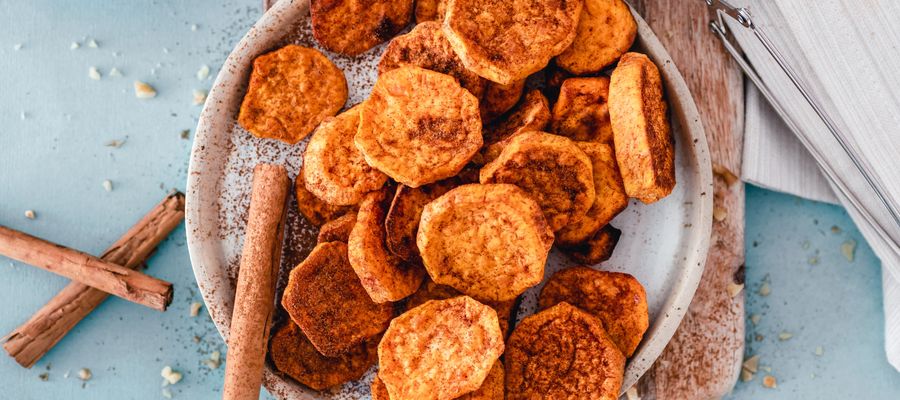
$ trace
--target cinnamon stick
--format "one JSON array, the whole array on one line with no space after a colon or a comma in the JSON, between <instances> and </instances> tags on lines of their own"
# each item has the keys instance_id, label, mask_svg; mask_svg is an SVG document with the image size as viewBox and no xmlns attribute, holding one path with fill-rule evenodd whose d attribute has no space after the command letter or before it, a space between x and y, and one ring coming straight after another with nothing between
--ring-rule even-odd
<instances>
[{"instance_id":1,"label":"cinnamon stick","mask_svg":"<svg viewBox=\"0 0 900 400\"><path fill-rule=\"evenodd\" d=\"M172 298L172 287L171 283L131 270L120 265L111 263L85 253L46 241L0 225L0 254L66 277L70 279L120 297L127 300L159 310L164 311Z\"/></svg>"},{"instance_id":2,"label":"cinnamon stick","mask_svg":"<svg viewBox=\"0 0 900 400\"><path fill-rule=\"evenodd\" d=\"M63 338L70 330L108 297L108 293L77 282L71 282L25 323L8 334L2 347L22 366L29 369ZM178 191L166 197L110 247L103 254L100 258L108 262L121 265L127 268L136 269L140 267L156 247L184 219L184 195Z\"/></svg>"},{"instance_id":3,"label":"cinnamon stick","mask_svg":"<svg viewBox=\"0 0 900 400\"><path fill-rule=\"evenodd\" d=\"M226 364L223 400L239 400L258 399L263 373L267 342L274 308L277 275L279 270L287 199L290 182L284 167L261 163L254 168L250 207L239 269L233 314L228 339L228 358Z\"/></svg>"}]
</instances>

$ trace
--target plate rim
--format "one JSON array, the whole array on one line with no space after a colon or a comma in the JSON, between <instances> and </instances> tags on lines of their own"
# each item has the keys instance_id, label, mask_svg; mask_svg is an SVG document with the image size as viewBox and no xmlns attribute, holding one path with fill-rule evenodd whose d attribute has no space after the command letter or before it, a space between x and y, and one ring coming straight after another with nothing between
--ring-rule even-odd
<instances>
[{"instance_id":1,"label":"plate rim","mask_svg":"<svg viewBox=\"0 0 900 400\"><path fill-rule=\"evenodd\" d=\"M679 124L692 143L688 144L700 170L696 172L698 188L708 188L697 204L699 219L692 232L696 244L680 264L686 269L679 275L661 311L665 313L652 341L643 343L635 354L642 357L630 359L622 387L622 392L631 387L652 365L670 342L688 309L704 272L712 230L713 184L710 152L697 107L683 77L668 53L644 19L629 5L637 25L636 41L641 43L644 51L660 68L670 108L670 118L679 118ZM191 152L187 178L185 215L187 246L196 282L212 319L221 337L227 344L227 328L230 323L230 315L224 315L220 308L230 309L229 299L223 299L203 284L213 278L202 264L206 262L204 240L199 234L203 220L204 188L208 191L209 179L202 181L202 171L210 161L202 159L200 155L219 132L215 127L222 114L235 111L232 104L223 104L222 97L233 96L234 87L240 87L241 71L248 66L240 62L254 47L254 42L277 35L282 38L294 28L298 15L308 14L309 0L278 1L263 15L240 40L225 61L216 78L200 116ZM296 383L287 381L272 371L267 364L264 376L264 385L276 397L289 392ZM218 185L218 177L212 187Z\"/></svg>"}]
</instances>

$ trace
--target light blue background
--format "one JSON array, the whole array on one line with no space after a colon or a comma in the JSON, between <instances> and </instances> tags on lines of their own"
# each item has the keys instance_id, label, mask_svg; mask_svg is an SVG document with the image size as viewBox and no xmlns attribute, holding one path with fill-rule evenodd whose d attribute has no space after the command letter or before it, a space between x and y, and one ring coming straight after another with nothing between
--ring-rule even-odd
<instances>
[{"instance_id":1,"label":"light blue background","mask_svg":"<svg viewBox=\"0 0 900 400\"><path fill-rule=\"evenodd\" d=\"M21 1L0 0L0 224L98 255L172 188L184 189L190 142L179 137L182 130L193 131L201 107L191 105L193 89L208 89L226 54L260 14L260 1L159 1L147 2ZM748 322L748 354L759 354L778 380L778 389L763 389L760 373L750 383L739 383L731 399L861 398L876 399L900 398L900 375L889 367L882 350L883 334L880 273L878 262L842 209L748 187L747 206L747 256L748 314L762 315L757 327ZM149 263L148 273L175 283L175 299L169 312L160 313L113 298L98 308L31 370L22 369L10 358L0 354L0 399L162 399L160 370L167 364L184 373L184 380L170 388L176 399L218 399L224 366L212 371L200 362L213 350L226 350L206 313L190 318L189 304L201 300L195 286L181 227L164 242ZM68 282L55 275L0 257L0 335L18 326ZM149 82L159 93L155 99L137 100L132 93L133 80ZM840 254L840 245L849 238L859 242L855 261L849 262ZM94 377L85 385L75 377L83 366L91 369ZM755 293L764 278L769 281L773 292L765 298ZM210 80L198 80L195 73L204 63L212 68ZM103 76L99 82L88 78L88 68L95 65ZM120 149L103 146L113 139L126 141ZM120 79L107 75L114 66L125 74ZM106 178L112 181L114 190L107 193L101 185ZM783 330L795 334L789 341L777 340ZM34 221L23 217L28 208L38 213ZM86 46L90 38L100 43L98 49ZM807 260L817 255L820 263L812 267ZM824 356L814 355L817 346L823 346ZM43 372L50 373L48 382L38 379ZM81 43L80 49L70 50L72 41ZM841 233L831 233L833 224L841 228Z\"/></svg>"}]
</instances>

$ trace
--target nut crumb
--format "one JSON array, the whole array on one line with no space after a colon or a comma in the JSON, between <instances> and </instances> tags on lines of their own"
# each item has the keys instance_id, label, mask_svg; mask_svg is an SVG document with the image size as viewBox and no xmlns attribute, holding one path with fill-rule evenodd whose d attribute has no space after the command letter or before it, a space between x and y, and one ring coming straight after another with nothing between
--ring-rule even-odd
<instances>
[{"instance_id":1,"label":"nut crumb","mask_svg":"<svg viewBox=\"0 0 900 400\"><path fill-rule=\"evenodd\" d=\"M165 366L161 371L161 376L164 378L163 385L164 386L177 384L181 380L183 376L181 373L174 370L169 366Z\"/></svg>"},{"instance_id":2,"label":"nut crumb","mask_svg":"<svg viewBox=\"0 0 900 400\"><path fill-rule=\"evenodd\" d=\"M105 191L110 192L113 190L112 182L111 181L107 179L102 182L102 185L105 190Z\"/></svg>"},{"instance_id":3,"label":"nut crumb","mask_svg":"<svg viewBox=\"0 0 900 400\"><path fill-rule=\"evenodd\" d=\"M45 372L40 374L39 373L39 378L41 381L45 381L45 382L49 380L49 373Z\"/></svg>"},{"instance_id":4,"label":"nut crumb","mask_svg":"<svg viewBox=\"0 0 900 400\"><path fill-rule=\"evenodd\" d=\"M122 146L125 142L125 140L119 140L115 139L109 141L104 145L108 147L118 148Z\"/></svg>"},{"instance_id":5,"label":"nut crumb","mask_svg":"<svg viewBox=\"0 0 900 400\"><path fill-rule=\"evenodd\" d=\"M80 44L77 42L73 41L70 45L70 47L68 47L72 50L75 50L79 48L80 48Z\"/></svg>"},{"instance_id":6,"label":"nut crumb","mask_svg":"<svg viewBox=\"0 0 900 400\"><path fill-rule=\"evenodd\" d=\"M822 346L818 346L815 350L815 355L817 356L821 356L824 354L824 350Z\"/></svg>"},{"instance_id":7,"label":"nut crumb","mask_svg":"<svg viewBox=\"0 0 900 400\"><path fill-rule=\"evenodd\" d=\"M207 96L207 92L204 90L194 90L193 93L193 99L192 101L194 105L202 105L205 103Z\"/></svg>"},{"instance_id":8,"label":"nut crumb","mask_svg":"<svg viewBox=\"0 0 900 400\"><path fill-rule=\"evenodd\" d=\"M91 379L92 377L92 373L90 369L86 368L81 368L78 372L78 378L82 380L83 381L87 381Z\"/></svg>"},{"instance_id":9,"label":"nut crumb","mask_svg":"<svg viewBox=\"0 0 900 400\"><path fill-rule=\"evenodd\" d=\"M92 66L89 69L88 74L89 78L93 80L100 80L102 76L98 69L96 67Z\"/></svg>"},{"instance_id":10,"label":"nut crumb","mask_svg":"<svg viewBox=\"0 0 900 400\"><path fill-rule=\"evenodd\" d=\"M114 67L110 70L109 75L111 77L121 77L124 75L116 68Z\"/></svg>"},{"instance_id":11,"label":"nut crumb","mask_svg":"<svg viewBox=\"0 0 900 400\"><path fill-rule=\"evenodd\" d=\"M25 217L32 220L36 218L36 215L34 211L32 210L26 210L24 213Z\"/></svg>"},{"instance_id":12,"label":"nut crumb","mask_svg":"<svg viewBox=\"0 0 900 400\"><path fill-rule=\"evenodd\" d=\"M193 317L197 317L202 306L202 303L197 302L193 302L190 307L190 316Z\"/></svg>"},{"instance_id":13,"label":"nut crumb","mask_svg":"<svg viewBox=\"0 0 900 400\"><path fill-rule=\"evenodd\" d=\"M634 385L628 389L625 392L627 400L640 400L639 394L637 389Z\"/></svg>"},{"instance_id":14,"label":"nut crumb","mask_svg":"<svg viewBox=\"0 0 900 400\"><path fill-rule=\"evenodd\" d=\"M210 74L210 67L204 64L200 67L201 68L197 71L196 76L198 80L204 80L208 78Z\"/></svg>"},{"instance_id":15,"label":"nut crumb","mask_svg":"<svg viewBox=\"0 0 900 400\"><path fill-rule=\"evenodd\" d=\"M736 296L743 290L744 286L744 284L737 284L733 282L729 282L728 289L729 294L732 298Z\"/></svg>"},{"instance_id":16,"label":"nut crumb","mask_svg":"<svg viewBox=\"0 0 900 400\"><path fill-rule=\"evenodd\" d=\"M189 129L185 129L181 131L180 135L181 139L185 139L185 140L189 139L190 135L190 131Z\"/></svg>"},{"instance_id":17,"label":"nut crumb","mask_svg":"<svg viewBox=\"0 0 900 400\"><path fill-rule=\"evenodd\" d=\"M760 322L761 316L762 315L756 314L752 314L750 317L751 324L752 323L755 327Z\"/></svg>"},{"instance_id":18,"label":"nut crumb","mask_svg":"<svg viewBox=\"0 0 900 400\"><path fill-rule=\"evenodd\" d=\"M831 232L837 234L842 232L842 229L836 225L833 225L831 228Z\"/></svg>"},{"instance_id":19,"label":"nut crumb","mask_svg":"<svg viewBox=\"0 0 900 400\"><path fill-rule=\"evenodd\" d=\"M135 96L140 99L147 99L155 97L157 93L155 89L150 85L146 83L139 81L134 81L134 88Z\"/></svg>"},{"instance_id":20,"label":"nut crumb","mask_svg":"<svg viewBox=\"0 0 900 400\"><path fill-rule=\"evenodd\" d=\"M192 32L193 31L197 31L198 29L199 28L197 24L192 24L190 28Z\"/></svg>"},{"instance_id":21,"label":"nut crumb","mask_svg":"<svg viewBox=\"0 0 900 400\"><path fill-rule=\"evenodd\" d=\"M778 336L779 340L782 341L786 341L792 338L793 336L793 334L789 332L785 331L782 331Z\"/></svg>"},{"instance_id":22,"label":"nut crumb","mask_svg":"<svg viewBox=\"0 0 900 400\"><path fill-rule=\"evenodd\" d=\"M767 375L763 378L762 385L767 388L773 389L777 387L777 383L776 378L770 375Z\"/></svg>"},{"instance_id":23,"label":"nut crumb","mask_svg":"<svg viewBox=\"0 0 900 400\"><path fill-rule=\"evenodd\" d=\"M211 369L216 369L220 366L221 360L221 353L218 351L213 351L208 359L201 361L204 365Z\"/></svg>"},{"instance_id":24,"label":"nut crumb","mask_svg":"<svg viewBox=\"0 0 900 400\"><path fill-rule=\"evenodd\" d=\"M742 369L746 370L752 373L757 373L758 369L760 357L759 355L755 355L748 358L744 361L742 365Z\"/></svg>"},{"instance_id":25,"label":"nut crumb","mask_svg":"<svg viewBox=\"0 0 900 400\"><path fill-rule=\"evenodd\" d=\"M98 42L94 39L92 39L87 42L87 46L91 48L98 48L99 46Z\"/></svg>"},{"instance_id":26,"label":"nut crumb","mask_svg":"<svg viewBox=\"0 0 900 400\"><path fill-rule=\"evenodd\" d=\"M746 369L742 369L740 375L742 383L743 382L748 382L752 380L754 376L754 374Z\"/></svg>"},{"instance_id":27,"label":"nut crumb","mask_svg":"<svg viewBox=\"0 0 900 400\"><path fill-rule=\"evenodd\" d=\"M17 43L13 45L13 49L16 51L18 51L22 49L23 48L23 44L21 43Z\"/></svg>"},{"instance_id":28,"label":"nut crumb","mask_svg":"<svg viewBox=\"0 0 900 400\"><path fill-rule=\"evenodd\" d=\"M716 221L719 222L723 221L728 216L727 211L723 208L719 206L715 206L713 212L713 216Z\"/></svg>"},{"instance_id":29,"label":"nut crumb","mask_svg":"<svg viewBox=\"0 0 900 400\"><path fill-rule=\"evenodd\" d=\"M845 258L850 262L854 261L856 245L858 244L853 240L851 239L844 242L841 246L841 251Z\"/></svg>"},{"instance_id":30,"label":"nut crumb","mask_svg":"<svg viewBox=\"0 0 900 400\"><path fill-rule=\"evenodd\" d=\"M758 291L759 295L763 296L763 297L767 296L771 293L771 289L768 283L769 282L763 282Z\"/></svg>"},{"instance_id":31,"label":"nut crumb","mask_svg":"<svg viewBox=\"0 0 900 400\"><path fill-rule=\"evenodd\" d=\"M731 171L726 167L722 165L718 164L713 164L713 173L717 176L721 177L725 181L726 185L730 187L735 183L739 181L739 178Z\"/></svg>"}]
</instances>

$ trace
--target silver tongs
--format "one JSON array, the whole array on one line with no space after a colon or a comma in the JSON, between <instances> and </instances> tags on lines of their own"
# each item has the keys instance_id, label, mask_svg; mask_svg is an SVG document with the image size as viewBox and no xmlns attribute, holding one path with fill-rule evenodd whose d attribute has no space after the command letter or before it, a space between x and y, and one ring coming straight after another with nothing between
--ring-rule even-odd
<instances>
[{"instance_id":1,"label":"silver tongs","mask_svg":"<svg viewBox=\"0 0 900 400\"><path fill-rule=\"evenodd\" d=\"M852 149L846 135L831 118L822 106L811 94L812 92L761 28L754 24L749 9L734 7L725 0L705 0L712 17L709 25L711 29L720 39L724 46L746 75L754 84L768 101L776 112L810 152L839 195L851 203L860 214L894 250L900 254L900 247L888 232L900 230L900 213L872 172L871 166ZM736 21L743 27L751 31L812 108L847 155L893 219L893 226L891 230L886 229L878 219L862 206L858 194L854 194L817 149L809 142L808 137L780 103L745 56L736 39L726 23L724 18L731 18Z\"/></svg>"}]
</instances>

